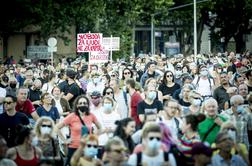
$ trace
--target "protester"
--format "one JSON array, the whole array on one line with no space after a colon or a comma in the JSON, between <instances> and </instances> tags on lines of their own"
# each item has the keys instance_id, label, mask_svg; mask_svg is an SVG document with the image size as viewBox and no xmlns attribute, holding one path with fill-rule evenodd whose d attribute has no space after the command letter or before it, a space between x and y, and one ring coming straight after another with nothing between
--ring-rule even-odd
<instances>
[{"instance_id":1,"label":"protester","mask_svg":"<svg viewBox=\"0 0 252 166\"><path fill-rule=\"evenodd\" d=\"M93 132L92 125L94 123L98 130L102 129L101 128L100 124L97 120L95 116L90 111L90 103L87 97L82 95L76 98L74 103L73 106L73 113L71 113L61 122L60 122L56 125L59 137L63 140L65 145L68 145L68 151L67 158L65 164L66 165L68 165L73 154L79 146L80 144L80 139L82 135L86 135L91 133ZM60 129L64 127L65 126L69 126L70 130L70 139L66 139L62 134Z\"/></svg>"},{"instance_id":2,"label":"protester","mask_svg":"<svg viewBox=\"0 0 252 166\"><path fill-rule=\"evenodd\" d=\"M28 118L24 113L18 112L15 110L15 106L17 101L17 98L12 96L6 96L6 97L4 100L4 109L5 109L4 113L0 114L0 135L2 135L5 139L7 142L8 147L12 147L17 145L15 141L18 132L17 130L17 126L21 124L22 125L29 125L30 123Z\"/></svg>"},{"instance_id":3,"label":"protester","mask_svg":"<svg viewBox=\"0 0 252 166\"><path fill-rule=\"evenodd\" d=\"M31 130L30 128L20 125L17 130L19 131L17 135L16 142L17 140L17 146L8 149L7 153L7 157L13 160L14 160L17 165L18 166L37 166L42 155L41 149L33 145L35 135Z\"/></svg>"},{"instance_id":4,"label":"protester","mask_svg":"<svg viewBox=\"0 0 252 166\"><path fill-rule=\"evenodd\" d=\"M3 138L0 134L0 166L16 166L15 162L11 160L6 158L6 153L8 149L7 144L7 143L4 138L4 136Z\"/></svg>"},{"instance_id":5,"label":"protester","mask_svg":"<svg viewBox=\"0 0 252 166\"><path fill-rule=\"evenodd\" d=\"M132 135L135 131L136 126L135 121L131 118L126 118L119 121L116 121L115 123L117 126L114 132L114 136L117 136L123 140L125 146L128 150L129 155L130 154L132 153L135 146L135 145L131 137Z\"/></svg>"},{"instance_id":6,"label":"protester","mask_svg":"<svg viewBox=\"0 0 252 166\"><path fill-rule=\"evenodd\" d=\"M59 152L59 145L54 133L55 129L54 127L55 127L54 121L49 117L47 117L43 116L45 117L40 117L37 121L34 128L37 140L36 145L38 147L42 150L42 160L48 160L52 161L55 165L64 164L61 162L61 158Z\"/></svg>"},{"instance_id":7,"label":"protester","mask_svg":"<svg viewBox=\"0 0 252 166\"><path fill-rule=\"evenodd\" d=\"M241 156L237 155L233 155L230 153L232 148L234 144L234 142L232 138L227 132L221 132L217 135L216 140L216 148L219 149L219 153L213 156L211 161L211 165L214 166L232 165L247 166L246 162L243 160Z\"/></svg>"},{"instance_id":8,"label":"protester","mask_svg":"<svg viewBox=\"0 0 252 166\"><path fill-rule=\"evenodd\" d=\"M55 101L53 101L52 95L49 93L48 92L44 93L41 97L41 101L42 105L39 107L38 107L36 111L37 113L40 117L43 116L47 116L53 119L56 124L59 121L60 117L57 107L53 106L55 105Z\"/></svg>"},{"instance_id":9,"label":"protester","mask_svg":"<svg viewBox=\"0 0 252 166\"><path fill-rule=\"evenodd\" d=\"M176 166L176 161L174 157L171 153L163 152L165 151L160 150L162 134L161 133L161 129L159 125L155 123L148 123L144 126L142 136L143 152L141 152L137 154L133 154L129 157L128 164L133 166L136 165L149 165L147 166L156 165L169 164L173 166Z\"/></svg>"},{"instance_id":10,"label":"protester","mask_svg":"<svg viewBox=\"0 0 252 166\"><path fill-rule=\"evenodd\" d=\"M71 159L71 166L101 166L102 164L102 163L98 158L97 160L98 150L98 140L97 136L93 135L89 135L85 137L82 137L81 140L79 148L75 151L75 152L72 158Z\"/></svg>"},{"instance_id":11,"label":"protester","mask_svg":"<svg viewBox=\"0 0 252 166\"><path fill-rule=\"evenodd\" d=\"M204 106L206 113L206 119L199 124L198 128L198 132L200 136L202 142L207 142L211 145L214 142L222 124L222 123L227 120L222 116L218 114L218 104L216 100L212 98L209 99L208 99L204 102Z\"/></svg>"}]
</instances>

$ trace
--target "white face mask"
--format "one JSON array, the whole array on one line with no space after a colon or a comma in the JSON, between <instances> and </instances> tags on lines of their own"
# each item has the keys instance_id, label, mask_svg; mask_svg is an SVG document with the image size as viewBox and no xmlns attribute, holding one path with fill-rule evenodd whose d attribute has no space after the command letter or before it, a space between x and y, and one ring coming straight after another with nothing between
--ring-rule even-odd
<instances>
[{"instance_id":1,"label":"white face mask","mask_svg":"<svg viewBox=\"0 0 252 166\"><path fill-rule=\"evenodd\" d=\"M42 135L46 134L50 134L52 129L50 128L52 127L42 127L41 125L40 130Z\"/></svg>"},{"instance_id":2,"label":"white face mask","mask_svg":"<svg viewBox=\"0 0 252 166\"><path fill-rule=\"evenodd\" d=\"M33 137L31 144L33 146L37 146L38 144L38 138L37 137Z\"/></svg>"},{"instance_id":3,"label":"white face mask","mask_svg":"<svg viewBox=\"0 0 252 166\"><path fill-rule=\"evenodd\" d=\"M236 141L236 131L229 129L228 131L228 135L232 138L235 143Z\"/></svg>"}]
</instances>

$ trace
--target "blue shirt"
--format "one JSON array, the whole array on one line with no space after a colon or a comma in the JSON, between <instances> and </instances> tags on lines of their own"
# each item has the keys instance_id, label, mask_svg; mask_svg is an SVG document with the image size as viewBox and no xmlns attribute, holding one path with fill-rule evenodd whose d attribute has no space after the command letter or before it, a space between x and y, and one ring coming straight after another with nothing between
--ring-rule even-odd
<instances>
[{"instance_id":1,"label":"blue shirt","mask_svg":"<svg viewBox=\"0 0 252 166\"><path fill-rule=\"evenodd\" d=\"M53 106L52 105L51 109L48 111L47 112L43 106L39 106L41 107L38 107L36 111L37 113L40 117L42 116L46 116L51 118L55 121L58 119L60 119L60 116L57 108Z\"/></svg>"},{"instance_id":2,"label":"blue shirt","mask_svg":"<svg viewBox=\"0 0 252 166\"><path fill-rule=\"evenodd\" d=\"M211 166L247 166L247 165L243 159L242 160L241 156L237 155L232 155L232 157L230 161L230 164L225 161L218 153L217 155L216 155L212 157L212 161Z\"/></svg>"}]
</instances>

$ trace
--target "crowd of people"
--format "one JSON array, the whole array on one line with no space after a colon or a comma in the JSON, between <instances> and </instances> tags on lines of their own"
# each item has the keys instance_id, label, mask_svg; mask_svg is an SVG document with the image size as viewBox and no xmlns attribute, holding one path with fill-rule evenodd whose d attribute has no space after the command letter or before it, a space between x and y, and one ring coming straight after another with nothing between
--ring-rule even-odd
<instances>
[{"instance_id":1,"label":"crowd of people","mask_svg":"<svg viewBox=\"0 0 252 166\"><path fill-rule=\"evenodd\" d=\"M167 57L161 55L130 57L129 61L120 61L101 64L89 64L80 58L70 63L63 59L55 66L41 63L15 64L2 65L0 69L0 166L131 166L249 166L252 161L252 65L252 52L240 55L233 52L206 55Z\"/></svg>"}]
</instances>

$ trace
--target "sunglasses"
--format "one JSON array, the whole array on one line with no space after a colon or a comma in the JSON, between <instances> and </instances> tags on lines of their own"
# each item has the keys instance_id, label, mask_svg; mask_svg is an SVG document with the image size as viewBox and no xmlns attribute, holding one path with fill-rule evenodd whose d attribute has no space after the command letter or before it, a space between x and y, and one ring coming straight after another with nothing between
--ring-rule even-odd
<instances>
[{"instance_id":1,"label":"sunglasses","mask_svg":"<svg viewBox=\"0 0 252 166\"><path fill-rule=\"evenodd\" d=\"M130 75L132 73L128 72L124 72L124 75Z\"/></svg>"},{"instance_id":2,"label":"sunglasses","mask_svg":"<svg viewBox=\"0 0 252 166\"><path fill-rule=\"evenodd\" d=\"M40 126L45 127L51 128L53 126L49 125L42 124L42 125Z\"/></svg>"},{"instance_id":3,"label":"sunglasses","mask_svg":"<svg viewBox=\"0 0 252 166\"><path fill-rule=\"evenodd\" d=\"M87 144L86 146L89 148L93 147L94 148L98 148L98 146L96 145Z\"/></svg>"},{"instance_id":4,"label":"sunglasses","mask_svg":"<svg viewBox=\"0 0 252 166\"><path fill-rule=\"evenodd\" d=\"M79 102L78 105L88 105L87 102Z\"/></svg>"},{"instance_id":5,"label":"sunglasses","mask_svg":"<svg viewBox=\"0 0 252 166\"><path fill-rule=\"evenodd\" d=\"M166 77L173 77L173 75L166 75Z\"/></svg>"},{"instance_id":6,"label":"sunglasses","mask_svg":"<svg viewBox=\"0 0 252 166\"><path fill-rule=\"evenodd\" d=\"M113 94L113 92L106 92L106 96L107 95Z\"/></svg>"},{"instance_id":7,"label":"sunglasses","mask_svg":"<svg viewBox=\"0 0 252 166\"><path fill-rule=\"evenodd\" d=\"M159 141L162 139L159 137L150 137L149 140L151 140L155 139Z\"/></svg>"},{"instance_id":8,"label":"sunglasses","mask_svg":"<svg viewBox=\"0 0 252 166\"><path fill-rule=\"evenodd\" d=\"M111 77L116 77L116 75L111 75Z\"/></svg>"},{"instance_id":9,"label":"sunglasses","mask_svg":"<svg viewBox=\"0 0 252 166\"><path fill-rule=\"evenodd\" d=\"M3 104L9 104L7 105L14 103L10 101L4 101Z\"/></svg>"},{"instance_id":10,"label":"sunglasses","mask_svg":"<svg viewBox=\"0 0 252 166\"><path fill-rule=\"evenodd\" d=\"M91 97L91 99L97 99L101 97L98 96L95 96Z\"/></svg>"}]
</instances>

